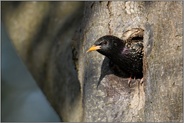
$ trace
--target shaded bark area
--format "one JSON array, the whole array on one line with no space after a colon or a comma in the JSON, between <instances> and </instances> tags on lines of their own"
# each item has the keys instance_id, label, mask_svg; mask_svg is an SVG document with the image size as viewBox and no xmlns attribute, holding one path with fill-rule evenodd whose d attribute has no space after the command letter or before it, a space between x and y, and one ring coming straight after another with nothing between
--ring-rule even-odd
<instances>
[{"instance_id":1,"label":"shaded bark area","mask_svg":"<svg viewBox=\"0 0 184 123\"><path fill-rule=\"evenodd\" d=\"M82 86L83 90L84 121L99 121L118 122L157 121L182 121L182 56L181 52L182 40L182 2L136 2L132 1L124 2L119 2L116 1L112 2L86 2L82 24L75 36L75 42L80 42L74 44L74 50L77 55L78 60L76 64L78 72L78 77ZM144 82L143 86L139 85L139 80L135 80L129 89L128 84L128 78L120 77L114 74L109 68L108 63L108 59L96 52L86 54L86 50L100 37L109 34L122 38L125 31L132 28L141 28L145 30L144 37ZM96 87L99 81L100 79L100 84L98 88Z\"/></svg>"},{"instance_id":2,"label":"shaded bark area","mask_svg":"<svg viewBox=\"0 0 184 123\"><path fill-rule=\"evenodd\" d=\"M80 85L72 58L72 49L71 47L72 37L82 17L83 4L80 2L2 2L2 20L5 25L11 39L19 54L37 82L40 87L53 107L59 115L62 121L82 121L82 108L81 93L81 89Z\"/></svg>"}]
</instances>

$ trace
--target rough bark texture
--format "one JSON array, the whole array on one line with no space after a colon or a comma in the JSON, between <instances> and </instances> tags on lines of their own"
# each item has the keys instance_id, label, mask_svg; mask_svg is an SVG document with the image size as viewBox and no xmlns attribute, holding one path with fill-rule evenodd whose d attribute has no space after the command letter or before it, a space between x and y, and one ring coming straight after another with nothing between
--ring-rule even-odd
<instances>
[{"instance_id":1,"label":"rough bark texture","mask_svg":"<svg viewBox=\"0 0 184 123\"><path fill-rule=\"evenodd\" d=\"M78 67L78 77L81 83L83 91L84 121L98 121L119 122L124 121L129 122L136 121L134 122L143 121L182 121L182 54L181 50L182 42L182 2L135 2L131 1L127 2L117 2L85 2L84 19L76 37L75 36L76 42L82 41L77 46L75 43L76 50L79 56L78 62L76 64ZM136 80L133 85L129 88L127 84L128 79L116 76L108 67L108 59L96 52L86 54L86 50L100 37L109 34L122 38L123 32L132 28L141 28L145 30L144 35L144 51L145 55L144 60L144 83L142 86L138 84L140 80ZM98 88L96 87L100 80L100 84Z\"/></svg>"},{"instance_id":2,"label":"rough bark texture","mask_svg":"<svg viewBox=\"0 0 184 123\"><path fill-rule=\"evenodd\" d=\"M149 2L119 1L107 2L85 2L83 22L80 22L81 12L80 5L74 2L20 2L16 3L6 2L2 4L2 19L18 52L26 64L53 107L59 114L63 121L84 121L88 122L93 121L124 122L153 121L182 121L182 42L182 2ZM130 88L128 85L128 78L124 78L116 75L111 71L108 65L109 59L96 52L86 54L86 50L100 37L109 34L122 38L124 32L133 28L140 28L144 29L144 81L143 86L139 84L139 79L133 81ZM73 37L73 31L77 28L79 23L82 23Z\"/></svg>"},{"instance_id":3,"label":"rough bark texture","mask_svg":"<svg viewBox=\"0 0 184 123\"><path fill-rule=\"evenodd\" d=\"M183 89L182 84L182 29L182 2L152 2L148 4L145 4L145 9L147 10L148 16L147 15L148 20L147 21L149 25L146 25L145 28L147 31L145 38L145 51L146 55L145 60L145 68L146 88L145 92L146 94L145 117L145 121L157 121L155 122L162 121L178 121L182 122L182 93Z\"/></svg>"}]
</instances>

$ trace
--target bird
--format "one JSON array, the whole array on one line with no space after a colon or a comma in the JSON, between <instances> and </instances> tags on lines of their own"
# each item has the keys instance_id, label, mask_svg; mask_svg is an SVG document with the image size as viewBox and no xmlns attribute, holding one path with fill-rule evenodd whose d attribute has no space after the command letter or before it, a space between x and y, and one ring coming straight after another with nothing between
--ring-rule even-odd
<instances>
[{"instance_id":1,"label":"bird","mask_svg":"<svg viewBox=\"0 0 184 123\"><path fill-rule=\"evenodd\" d=\"M129 75L130 77L128 81L128 85L130 86L130 82L132 81L132 78L137 79L141 79L141 84L143 80L143 40L144 39L140 37L130 38L126 40L124 40L112 35L106 35L101 37L96 41L95 41L94 45L90 47L87 51L87 53L92 51L96 51L105 56L109 58L111 62L112 62L116 65L123 71Z\"/></svg>"}]
</instances>

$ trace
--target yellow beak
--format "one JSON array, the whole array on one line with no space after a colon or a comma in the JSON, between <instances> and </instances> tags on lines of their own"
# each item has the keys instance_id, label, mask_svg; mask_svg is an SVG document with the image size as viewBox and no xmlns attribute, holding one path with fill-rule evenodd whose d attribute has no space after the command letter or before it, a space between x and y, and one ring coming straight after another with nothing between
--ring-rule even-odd
<instances>
[{"instance_id":1,"label":"yellow beak","mask_svg":"<svg viewBox=\"0 0 184 123\"><path fill-rule=\"evenodd\" d=\"M95 50L101 49L101 46L96 46L94 45L88 49L87 52L87 53L93 51L97 51Z\"/></svg>"}]
</instances>

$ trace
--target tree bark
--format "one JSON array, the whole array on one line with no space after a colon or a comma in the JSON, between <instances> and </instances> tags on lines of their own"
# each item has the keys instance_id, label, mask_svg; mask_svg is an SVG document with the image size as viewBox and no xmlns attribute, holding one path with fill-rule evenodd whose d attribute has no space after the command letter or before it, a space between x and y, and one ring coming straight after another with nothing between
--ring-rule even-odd
<instances>
[{"instance_id":1,"label":"tree bark","mask_svg":"<svg viewBox=\"0 0 184 123\"><path fill-rule=\"evenodd\" d=\"M2 7L2 19L6 26L10 36L19 54L28 67L40 87L48 99L63 121L80 121L93 122L97 121L120 122L136 122L141 121L148 122L161 121L159 122L170 121L182 122L182 49L182 2L149 2L119 1L107 2L85 2L84 13L82 22L80 22L81 14L81 9L76 3L62 2L21 2L12 7L4 3ZM86 54L86 50L100 37L108 34L123 38L125 32L133 28L140 28L144 30L144 54L143 65L144 81L143 86L139 84L140 79L133 80L130 88L128 85L128 78L117 76L109 67L109 59L96 52ZM77 28L79 23L81 23L73 38L74 31L71 31Z\"/></svg>"},{"instance_id":2,"label":"tree bark","mask_svg":"<svg viewBox=\"0 0 184 123\"><path fill-rule=\"evenodd\" d=\"M74 45L76 54L78 54L78 61L75 62L78 69L78 77L82 86L83 90L84 121L91 122L103 121L104 122L134 122L143 121L147 122L162 121L182 121L182 54L181 50L182 44L182 2L136 2L132 1L122 2L115 1L111 2L86 2L82 24L75 37L75 41ZM140 28L144 29L144 59L143 63L144 75L144 84L140 86L139 81L141 80L136 80L130 88L128 86L127 80L129 79L116 76L109 68L108 64L109 60L102 55L96 52L93 52L87 55L86 51L95 41L102 36L109 34L122 38L123 33L127 30L134 28ZM97 89L97 85L100 81L100 85Z\"/></svg>"}]
</instances>

